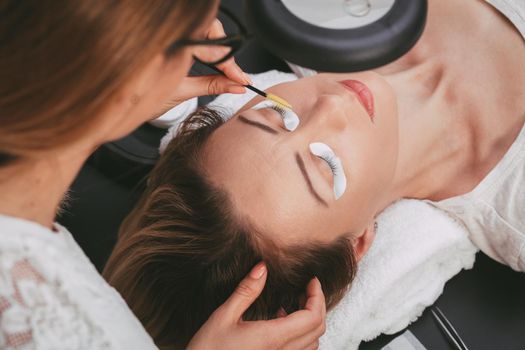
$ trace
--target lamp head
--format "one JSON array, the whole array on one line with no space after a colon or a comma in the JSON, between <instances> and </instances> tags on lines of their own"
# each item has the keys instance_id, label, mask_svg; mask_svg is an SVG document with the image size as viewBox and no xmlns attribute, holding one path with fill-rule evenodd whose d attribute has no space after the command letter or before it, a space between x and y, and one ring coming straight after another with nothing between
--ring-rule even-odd
<instances>
[{"instance_id":1,"label":"lamp head","mask_svg":"<svg viewBox=\"0 0 525 350\"><path fill-rule=\"evenodd\" d=\"M290 62L304 67L326 72L351 72L367 70L379 67L395 60L410 50L421 36L426 22L427 10L427 0L244 0L246 22L250 30L270 52Z\"/></svg>"}]
</instances>

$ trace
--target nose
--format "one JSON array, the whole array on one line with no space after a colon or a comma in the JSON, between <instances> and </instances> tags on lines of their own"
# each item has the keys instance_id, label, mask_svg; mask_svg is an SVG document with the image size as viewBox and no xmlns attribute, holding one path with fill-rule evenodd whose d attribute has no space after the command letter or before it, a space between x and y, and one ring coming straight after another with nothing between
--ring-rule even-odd
<instances>
[{"instance_id":1,"label":"nose","mask_svg":"<svg viewBox=\"0 0 525 350\"><path fill-rule=\"evenodd\" d=\"M339 95L320 95L317 99L313 107L309 112L304 121L301 121L299 128L304 127L303 128L313 132L327 131L331 132L344 130L348 126L349 120L345 106L348 107L348 105L344 99L344 98Z\"/></svg>"}]
</instances>

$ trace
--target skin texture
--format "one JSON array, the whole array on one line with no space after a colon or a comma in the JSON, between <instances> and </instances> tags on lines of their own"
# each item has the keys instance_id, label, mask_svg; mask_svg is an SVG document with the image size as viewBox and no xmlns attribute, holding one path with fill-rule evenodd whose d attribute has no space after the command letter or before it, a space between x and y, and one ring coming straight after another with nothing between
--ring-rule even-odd
<instances>
[{"instance_id":1,"label":"skin texture","mask_svg":"<svg viewBox=\"0 0 525 350\"><path fill-rule=\"evenodd\" d=\"M247 217L268 237L282 244L305 241L331 241L342 235L352 236L359 259L366 252L373 238L371 231L374 216L395 200L405 198L440 200L470 192L501 159L516 137L525 122L525 112L521 104L525 97L525 75L521 66L525 59L525 46L522 38L514 27L484 1L452 2L432 1L430 5L428 26L420 42L403 58L373 72L350 74L322 74L316 77L276 86L268 90L290 102L302 122L294 132L284 131L280 117L272 110L249 110L260 98L254 99L211 137L206 146L204 160L210 179L229 193L240 215ZM325 162L311 155L307 145L312 142L323 142L332 148L343 163L348 181L348 189L337 202L333 198L331 173ZM354 97L336 82L345 79L357 79L368 85L374 96L376 115L374 125ZM303 158L313 186L326 205L321 204L313 198L294 160L296 152ZM269 133L240 121L242 117L278 131Z\"/></svg>"}]
</instances>

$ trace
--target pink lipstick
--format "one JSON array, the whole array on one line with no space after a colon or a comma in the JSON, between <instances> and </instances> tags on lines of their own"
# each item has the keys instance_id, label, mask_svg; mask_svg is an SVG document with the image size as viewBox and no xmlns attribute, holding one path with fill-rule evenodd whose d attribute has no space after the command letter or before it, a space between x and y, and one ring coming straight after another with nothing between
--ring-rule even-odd
<instances>
[{"instance_id":1,"label":"pink lipstick","mask_svg":"<svg viewBox=\"0 0 525 350\"><path fill-rule=\"evenodd\" d=\"M373 95L369 88L363 83L359 81L355 80L345 80L338 82L346 88L356 94L360 103L361 103L369 115L372 121L374 120L374 100Z\"/></svg>"}]
</instances>

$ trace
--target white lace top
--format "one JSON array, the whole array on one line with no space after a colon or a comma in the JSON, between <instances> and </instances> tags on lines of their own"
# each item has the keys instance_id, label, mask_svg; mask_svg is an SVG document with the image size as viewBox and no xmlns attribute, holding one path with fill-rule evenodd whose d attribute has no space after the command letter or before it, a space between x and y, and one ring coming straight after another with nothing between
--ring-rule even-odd
<instances>
[{"instance_id":1,"label":"white lace top","mask_svg":"<svg viewBox=\"0 0 525 350\"><path fill-rule=\"evenodd\" d=\"M32 222L0 215L0 349L156 349L151 338L117 292L106 283L66 229L57 224L55 232Z\"/></svg>"}]
</instances>

